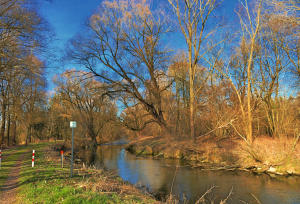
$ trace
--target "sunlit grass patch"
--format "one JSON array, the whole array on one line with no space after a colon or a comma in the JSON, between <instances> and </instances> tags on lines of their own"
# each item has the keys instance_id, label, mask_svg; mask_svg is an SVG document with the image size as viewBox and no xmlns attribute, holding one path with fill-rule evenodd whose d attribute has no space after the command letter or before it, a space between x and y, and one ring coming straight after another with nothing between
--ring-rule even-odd
<instances>
[{"instance_id":1,"label":"sunlit grass patch","mask_svg":"<svg viewBox=\"0 0 300 204\"><path fill-rule=\"evenodd\" d=\"M121 201L117 195L113 194L106 194L108 195L99 194L94 192L88 191L68 185L62 180L54 180L49 182L45 181L40 181L26 185L22 190L21 194L25 195L22 200L22 203L81 203L120 203Z\"/></svg>"},{"instance_id":2,"label":"sunlit grass patch","mask_svg":"<svg viewBox=\"0 0 300 204\"><path fill-rule=\"evenodd\" d=\"M36 151L36 163L34 168L31 167L31 155L26 155L20 174L20 185L18 197L19 203L153 203L156 201L145 197L144 199L142 194L129 193L134 190L134 187L122 186L120 180L113 178L107 179L104 172L96 170L85 170L80 172L78 169L74 170L74 177L70 179L70 170L67 164L67 168L61 168L57 153L53 151L48 151L51 149L43 145L41 146L32 146ZM119 195L119 191L124 191Z\"/></svg>"},{"instance_id":3,"label":"sunlit grass patch","mask_svg":"<svg viewBox=\"0 0 300 204\"><path fill-rule=\"evenodd\" d=\"M21 146L13 149L2 149L2 160L0 170L0 186L4 185L7 179L9 174L16 165L16 162L22 153L23 155L26 150L25 151L25 147Z\"/></svg>"}]
</instances>

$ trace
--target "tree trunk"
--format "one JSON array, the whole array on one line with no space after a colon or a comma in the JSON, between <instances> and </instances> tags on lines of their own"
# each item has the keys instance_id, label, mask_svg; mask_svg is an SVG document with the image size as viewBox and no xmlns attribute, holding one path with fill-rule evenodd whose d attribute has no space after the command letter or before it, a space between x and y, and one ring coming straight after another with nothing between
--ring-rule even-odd
<instances>
[{"instance_id":1,"label":"tree trunk","mask_svg":"<svg viewBox=\"0 0 300 204\"><path fill-rule=\"evenodd\" d=\"M96 157L96 152L98 143L97 142L97 135L95 134L93 120L92 118L89 125L88 123L88 134L91 139L92 139L92 142L90 146L90 150L91 152L89 160L90 165L93 164L94 164Z\"/></svg>"},{"instance_id":2,"label":"tree trunk","mask_svg":"<svg viewBox=\"0 0 300 204\"><path fill-rule=\"evenodd\" d=\"M193 88L190 88L190 136L193 140L193 137L195 140L195 134L194 119L194 93ZM190 81L190 85L193 85L193 81L192 84Z\"/></svg>"},{"instance_id":3,"label":"tree trunk","mask_svg":"<svg viewBox=\"0 0 300 204\"><path fill-rule=\"evenodd\" d=\"M3 144L4 140L5 131L6 119L6 107L5 100L3 100L1 114L2 112L2 120L1 124L0 137L0 144Z\"/></svg>"},{"instance_id":4,"label":"tree trunk","mask_svg":"<svg viewBox=\"0 0 300 204\"><path fill-rule=\"evenodd\" d=\"M31 128L32 130L31 125L29 125L29 127L27 129L26 144L27 146L30 142L31 144L31 132L32 134Z\"/></svg>"},{"instance_id":5,"label":"tree trunk","mask_svg":"<svg viewBox=\"0 0 300 204\"><path fill-rule=\"evenodd\" d=\"M16 117L14 117L12 123L12 142L14 146L17 142L16 141L16 137L17 131L16 130L17 126L16 121Z\"/></svg>"},{"instance_id":6,"label":"tree trunk","mask_svg":"<svg viewBox=\"0 0 300 204\"><path fill-rule=\"evenodd\" d=\"M251 102L251 90L252 76L251 69L252 65L254 48L255 42L255 35L254 35L251 42L251 46L250 55L248 60L247 69L247 106L247 113L248 111L247 118L248 122L247 127L247 139L250 144L251 144L253 140L252 131L252 119Z\"/></svg>"},{"instance_id":7,"label":"tree trunk","mask_svg":"<svg viewBox=\"0 0 300 204\"><path fill-rule=\"evenodd\" d=\"M10 132L11 120L11 116L9 112L8 113L7 129L7 145L10 146Z\"/></svg>"},{"instance_id":8,"label":"tree trunk","mask_svg":"<svg viewBox=\"0 0 300 204\"><path fill-rule=\"evenodd\" d=\"M178 132L179 128L180 112L180 97L179 88L178 81L176 81L176 101L177 107L175 108L177 108L176 112L176 116L175 131L177 137L179 134L179 130Z\"/></svg>"},{"instance_id":9,"label":"tree trunk","mask_svg":"<svg viewBox=\"0 0 300 204\"><path fill-rule=\"evenodd\" d=\"M93 119L89 119L88 122L87 126L88 128L88 135L92 141L92 146L97 146L97 136L94 130L94 128Z\"/></svg>"},{"instance_id":10,"label":"tree trunk","mask_svg":"<svg viewBox=\"0 0 300 204\"><path fill-rule=\"evenodd\" d=\"M190 115L190 135L191 139L195 139L195 135L194 120L194 96L195 98L194 89L194 68L192 62L192 49L190 44L189 55L189 85L190 85L189 89L190 97L189 105Z\"/></svg>"}]
</instances>

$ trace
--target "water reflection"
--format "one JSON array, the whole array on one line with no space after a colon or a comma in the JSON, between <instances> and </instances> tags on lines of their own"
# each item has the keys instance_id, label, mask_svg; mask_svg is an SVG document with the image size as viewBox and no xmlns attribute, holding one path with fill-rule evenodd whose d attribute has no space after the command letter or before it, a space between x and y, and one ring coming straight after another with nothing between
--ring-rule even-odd
<instances>
[{"instance_id":1,"label":"water reflection","mask_svg":"<svg viewBox=\"0 0 300 204\"><path fill-rule=\"evenodd\" d=\"M111 170L116 170L122 179L138 185L145 186L154 192L160 192L169 193L174 179L174 183L171 191L180 198L187 197L191 203L195 201L208 189L213 185L217 186L212 193L206 197L217 202L226 197L233 186L233 193L228 202L231 203L242 203L241 200L250 203L257 203L251 194L255 195L262 203L269 203L274 204L279 203L300 204L300 178L295 177L285 178L280 180L272 178L266 175L254 175L250 173L244 172L205 171L197 169L193 169L182 166L178 160L157 160L150 158L139 158L127 152L120 146L111 146L107 145L98 147L96 157L95 166L99 168L104 167ZM176 172L175 180L173 177ZM175 169L177 165L179 168Z\"/></svg>"}]
</instances>

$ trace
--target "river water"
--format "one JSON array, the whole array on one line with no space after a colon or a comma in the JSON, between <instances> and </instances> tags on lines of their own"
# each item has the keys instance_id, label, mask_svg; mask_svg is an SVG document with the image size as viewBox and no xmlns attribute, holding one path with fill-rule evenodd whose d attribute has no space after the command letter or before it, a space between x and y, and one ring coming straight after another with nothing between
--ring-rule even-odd
<instances>
[{"instance_id":1,"label":"river water","mask_svg":"<svg viewBox=\"0 0 300 204\"><path fill-rule=\"evenodd\" d=\"M172 194L176 195L179 200L189 199L189 203L193 203L200 198L202 194L206 192L210 187L215 186L211 193L207 194L206 198L217 203L221 200L226 198L232 188L232 193L227 202L228 203L259 203L254 199L256 198L263 204L300 204L300 177L278 177L273 178L267 175L255 175L249 172L215 171L208 171L187 167L178 160L156 159L146 157L137 157L126 151L123 146L115 145L98 146L95 164L97 168L104 168L115 171L122 179L138 186L146 188L158 197L168 194L172 191Z\"/></svg>"}]
</instances>

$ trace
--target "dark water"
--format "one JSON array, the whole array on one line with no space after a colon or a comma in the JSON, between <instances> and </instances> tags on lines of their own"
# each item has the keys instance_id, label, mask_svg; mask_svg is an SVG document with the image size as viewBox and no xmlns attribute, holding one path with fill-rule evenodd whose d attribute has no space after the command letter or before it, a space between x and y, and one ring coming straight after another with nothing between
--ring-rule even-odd
<instances>
[{"instance_id":1,"label":"dark water","mask_svg":"<svg viewBox=\"0 0 300 204\"><path fill-rule=\"evenodd\" d=\"M116 171L122 179L136 185L145 187L155 194L168 194L172 188L172 194L176 195L179 199L187 198L192 203L199 199L204 192L212 186L217 186L205 197L217 203L221 200L226 198L232 187L233 189L232 193L227 203L256 203L254 196L263 204L300 204L300 177L290 177L286 178L280 177L272 178L267 175L253 175L252 173L244 172L214 171L206 171L198 169L193 169L185 166L176 160L159 160L148 158L137 157L124 150L122 146L110 145L100 146L97 151L95 166L99 168L105 167L105 168Z\"/></svg>"}]
</instances>

